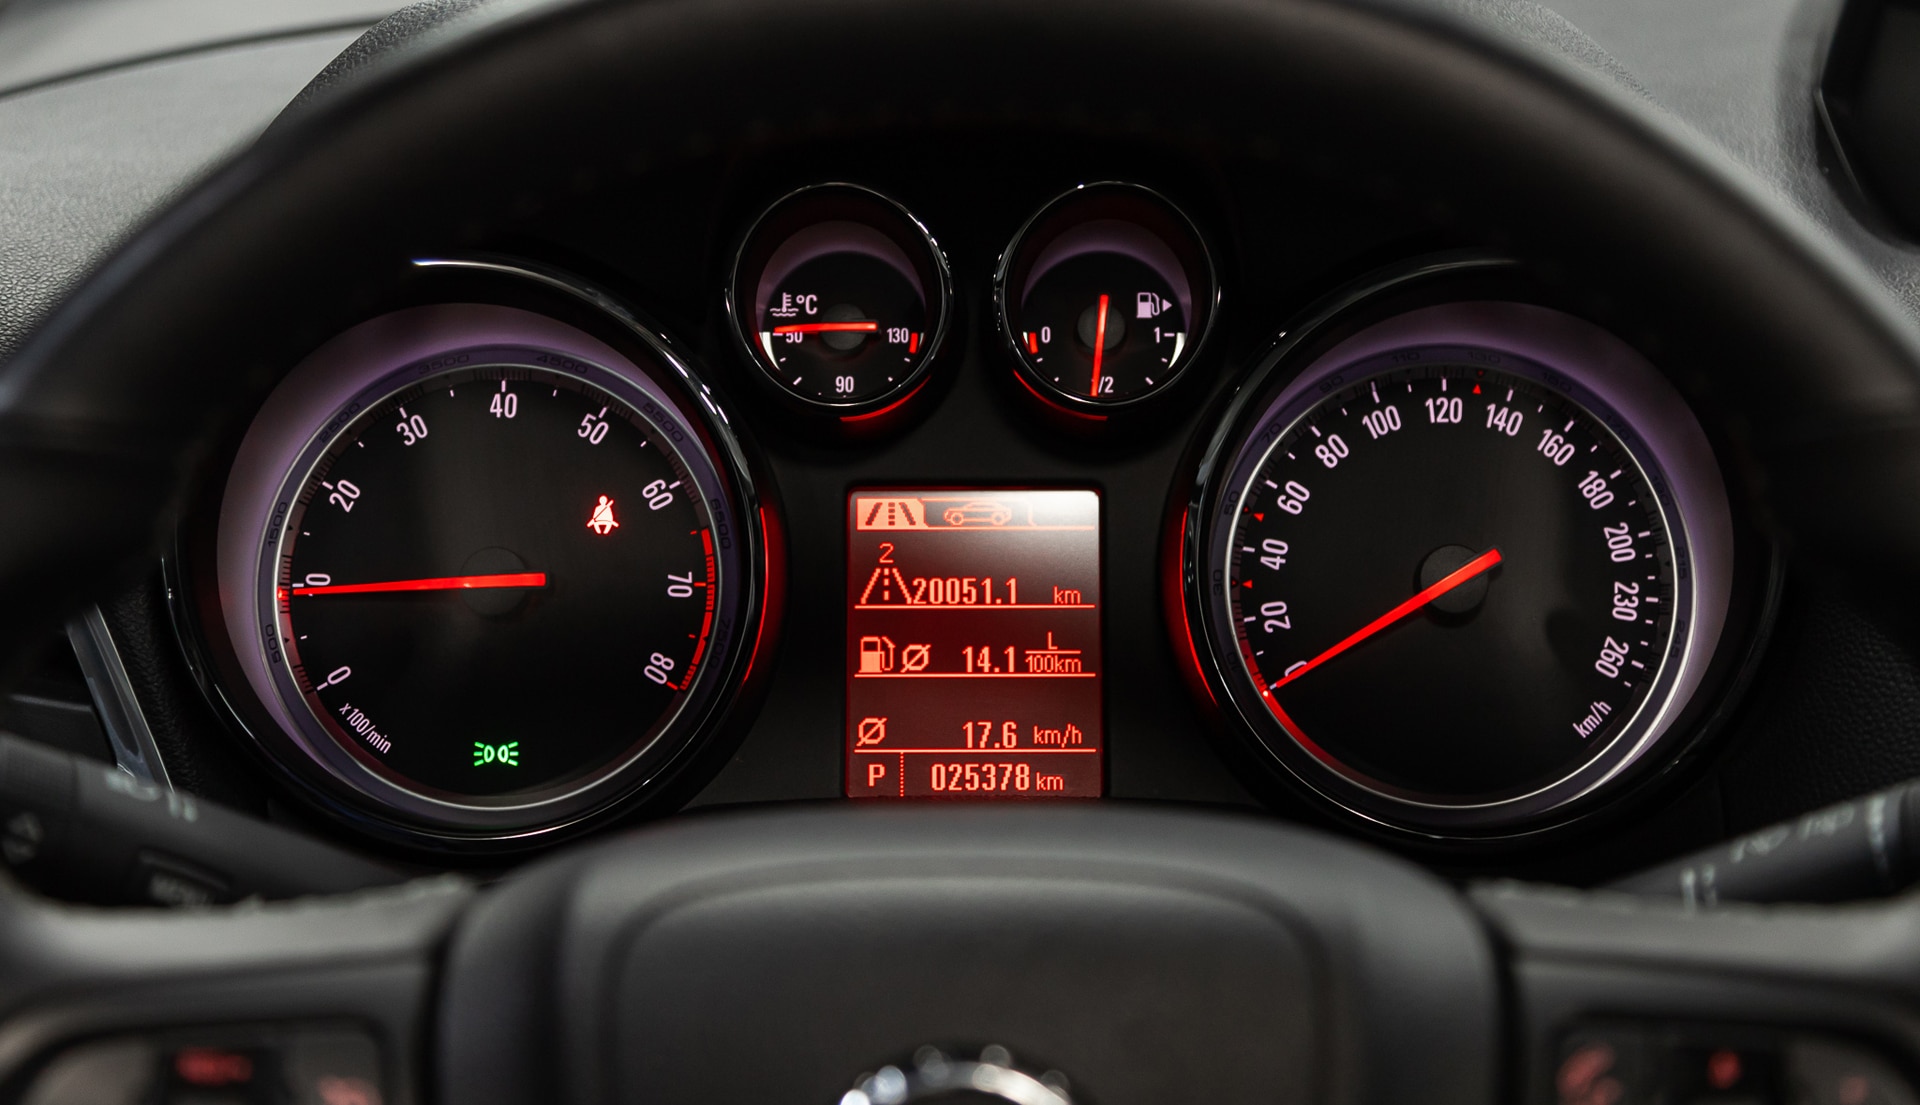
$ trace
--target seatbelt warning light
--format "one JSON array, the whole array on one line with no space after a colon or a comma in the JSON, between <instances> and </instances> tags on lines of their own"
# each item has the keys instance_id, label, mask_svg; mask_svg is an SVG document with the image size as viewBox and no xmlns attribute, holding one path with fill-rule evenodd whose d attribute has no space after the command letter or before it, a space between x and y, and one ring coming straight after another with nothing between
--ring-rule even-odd
<instances>
[{"instance_id":1,"label":"seatbelt warning light","mask_svg":"<svg viewBox=\"0 0 1920 1105\"><path fill-rule=\"evenodd\" d=\"M587 528L604 537L620 526L615 518L613 500L605 495L601 495L591 512Z\"/></svg>"}]
</instances>

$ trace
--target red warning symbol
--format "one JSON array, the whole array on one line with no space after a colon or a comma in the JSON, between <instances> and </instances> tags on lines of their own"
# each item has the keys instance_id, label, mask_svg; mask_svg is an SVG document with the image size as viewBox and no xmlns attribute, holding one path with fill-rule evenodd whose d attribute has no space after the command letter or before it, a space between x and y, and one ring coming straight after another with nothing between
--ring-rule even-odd
<instances>
[{"instance_id":1,"label":"red warning symbol","mask_svg":"<svg viewBox=\"0 0 1920 1105\"><path fill-rule=\"evenodd\" d=\"M587 527L602 536L608 535L613 529L618 528L619 523L615 518L613 509L614 503L608 496L601 495L596 506L592 510Z\"/></svg>"}]
</instances>

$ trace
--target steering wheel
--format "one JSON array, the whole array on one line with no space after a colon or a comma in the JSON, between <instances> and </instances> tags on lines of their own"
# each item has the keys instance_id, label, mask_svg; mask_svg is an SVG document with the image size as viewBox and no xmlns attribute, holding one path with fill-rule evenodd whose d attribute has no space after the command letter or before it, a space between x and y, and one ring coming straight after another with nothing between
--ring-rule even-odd
<instances>
[{"instance_id":1,"label":"steering wheel","mask_svg":"<svg viewBox=\"0 0 1920 1105\"><path fill-rule=\"evenodd\" d=\"M0 891L0 1067L16 1090L51 1047L85 1037L194 1023L350 1020L370 1026L389 1057L389 1100L607 1102L888 1102L964 1093L986 1100L1464 1102L1551 1095L1569 1033L1599 1017L1634 1040L1656 1023L1705 1022L1854 1034L1920 1055L1920 902L1695 912L1623 896L1489 884L1462 890L1380 850L1272 821L1153 807L1090 803L1056 808L876 809L836 806L689 817L563 851L486 889L454 876L361 895L158 915L84 911ZM1639 288L1636 305L1698 341L1687 389L1722 417L1794 554L1906 596L1920 578L1920 336L1873 280L1782 201L1605 71L1569 60L1557 24L1526 4L1213 0L923 0L586 0L484 8L373 58L190 191L97 271L0 374L0 629L14 645L153 553L207 444L258 401L295 350L314 346L337 320L310 309L379 264L631 182L709 150L801 139L849 139L903 128L1060 122L1117 135L1156 133L1365 189L1447 226L1471 226L1605 286ZM913 1052L920 1044L997 1048L978 1062Z\"/></svg>"}]
</instances>

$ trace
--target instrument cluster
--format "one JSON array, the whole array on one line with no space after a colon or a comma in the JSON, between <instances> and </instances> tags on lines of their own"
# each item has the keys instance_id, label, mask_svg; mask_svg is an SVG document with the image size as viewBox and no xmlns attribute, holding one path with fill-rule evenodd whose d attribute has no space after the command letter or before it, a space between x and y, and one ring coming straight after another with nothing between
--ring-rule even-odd
<instances>
[{"instance_id":1,"label":"instrument cluster","mask_svg":"<svg viewBox=\"0 0 1920 1105\"><path fill-rule=\"evenodd\" d=\"M746 799L1037 800L1138 796L1296 804L1371 832L1428 840L1508 840L1579 822L1681 763L1710 733L1756 637L1756 563L1708 435L1667 374L1627 341L1551 296L1523 265L1478 251L1416 254L1288 305L1237 299L1217 241L1170 190L1098 180L1041 199L987 268L950 259L935 225L880 189L825 180L766 201L734 242L713 306L724 336L680 341L627 295L529 254L462 253L410 262L393 298L293 363L235 446L214 503L182 528L186 643L221 714L294 793L356 830L400 845L482 853L537 845L627 814ZM1186 793L1147 782L1172 756L1205 778ZM1127 735L1145 707L1191 724L1144 741ZM1217 337L1228 313L1253 341Z\"/></svg>"}]
</instances>

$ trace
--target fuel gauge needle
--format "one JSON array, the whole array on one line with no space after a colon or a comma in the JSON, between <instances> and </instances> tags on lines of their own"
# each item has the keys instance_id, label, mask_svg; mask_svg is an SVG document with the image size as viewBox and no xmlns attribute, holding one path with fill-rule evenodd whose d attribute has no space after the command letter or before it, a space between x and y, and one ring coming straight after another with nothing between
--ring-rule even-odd
<instances>
[{"instance_id":1,"label":"fuel gauge needle","mask_svg":"<svg viewBox=\"0 0 1920 1105\"><path fill-rule=\"evenodd\" d=\"M547 576L543 571L518 573L441 577L377 582L295 587L291 589L292 596L307 596L504 588L536 588L546 586Z\"/></svg>"},{"instance_id":2,"label":"fuel gauge needle","mask_svg":"<svg viewBox=\"0 0 1920 1105\"><path fill-rule=\"evenodd\" d=\"M1090 396L1098 397L1100 391L1101 371L1109 306L1109 295L1103 294L1099 297L1094 344L1094 352Z\"/></svg>"},{"instance_id":3,"label":"fuel gauge needle","mask_svg":"<svg viewBox=\"0 0 1920 1105\"><path fill-rule=\"evenodd\" d=\"M1272 684L1272 689L1277 690L1310 671L1349 650L1423 608L1436 599L1473 579L1502 562L1501 552L1496 548L1491 548L1424 589L1309 661L1289 669L1282 679Z\"/></svg>"}]
</instances>

